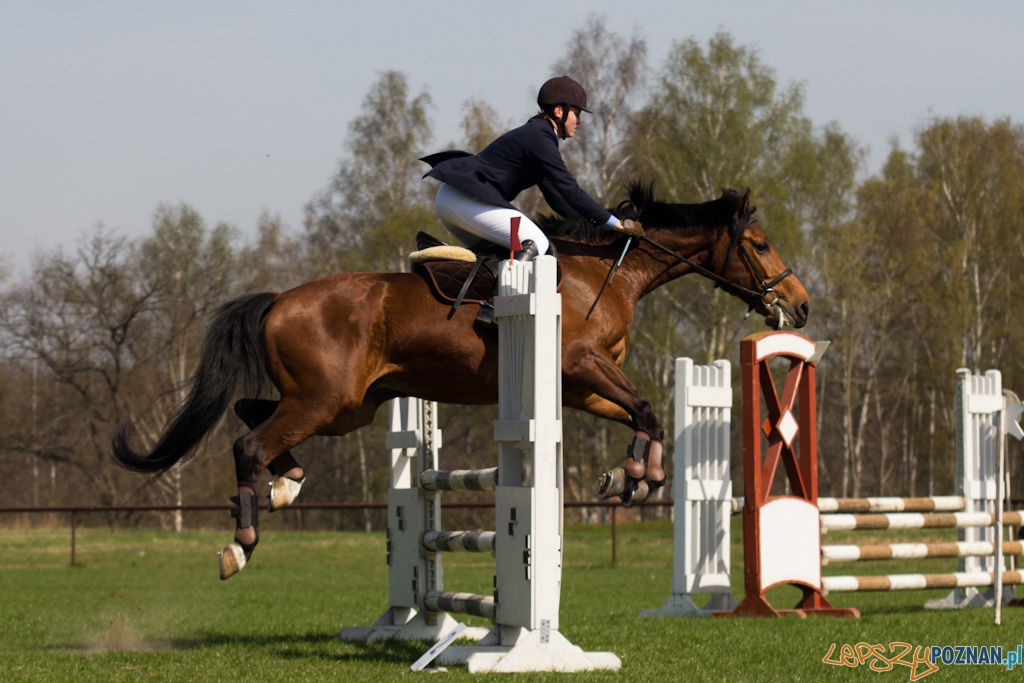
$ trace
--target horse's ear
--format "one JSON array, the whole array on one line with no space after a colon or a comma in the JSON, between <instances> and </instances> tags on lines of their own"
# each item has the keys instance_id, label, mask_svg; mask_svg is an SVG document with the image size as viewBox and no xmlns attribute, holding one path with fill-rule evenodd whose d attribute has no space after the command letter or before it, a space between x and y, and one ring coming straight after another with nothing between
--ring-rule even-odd
<instances>
[{"instance_id":1,"label":"horse's ear","mask_svg":"<svg viewBox=\"0 0 1024 683\"><path fill-rule=\"evenodd\" d=\"M750 200L750 196L751 192L750 188L748 187L745 192L740 199L739 204L737 208L737 216L740 217L746 215Z\"/></svg>"}]
</instances>

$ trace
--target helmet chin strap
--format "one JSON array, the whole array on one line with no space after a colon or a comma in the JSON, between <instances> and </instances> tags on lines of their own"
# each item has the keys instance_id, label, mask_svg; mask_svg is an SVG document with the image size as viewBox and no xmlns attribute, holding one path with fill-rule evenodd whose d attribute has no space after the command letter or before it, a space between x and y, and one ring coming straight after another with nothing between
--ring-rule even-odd
<instances>
[{"instance_id":1,"label":"helmet chin strap","mask_svg":"<svg viewBox=\"0 0 1024 683\"><path fill-rule=\"evenodd\" d=\"M548 116L548 118L555 124L557 134L560 140L564 140L568 138L565 127L570 109L570 107L566 105L556 105L562 108L562 114L559 118L555 119L553 108Z\"/></svg>"},{"instance_id":2,"label":"helmet chin strap","mask_svg":"<svg viewBox=\"0 0 1024 683\"><path fill-rule=\"evenodd\" d=\"M570 107L566 105L563 105L563 111L561 116L558 122L558 126L560 139L565 139L568 137L566 132L565 125L566 124L570 109Z\"/></svg>"}]
</instances>

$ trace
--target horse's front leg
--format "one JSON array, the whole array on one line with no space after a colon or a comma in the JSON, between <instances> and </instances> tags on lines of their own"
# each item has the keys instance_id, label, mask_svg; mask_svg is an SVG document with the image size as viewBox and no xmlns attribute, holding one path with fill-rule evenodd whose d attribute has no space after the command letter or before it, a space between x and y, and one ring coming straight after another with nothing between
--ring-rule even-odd
<instances>
[{"instance_id":1,"label":"horse's front leg","mask_svg":"<svg viewBox=\"0 0 1024 683\"><path fill-rule=\"evenodd\" d=\"M566 401L568 405L601 417L618 421L631 426L635 432L634 438L627 450L625 466L606 473L602 478L601 487L602 498L620 495L627 506L640 502L647 497L649 490L663 486L666 477L663 462L663 449L664 430L657 419L649 402L634 386L614 361L598 355L588 354L569 363L570 371L566 373Z\"/></svg>"}]
</instances>

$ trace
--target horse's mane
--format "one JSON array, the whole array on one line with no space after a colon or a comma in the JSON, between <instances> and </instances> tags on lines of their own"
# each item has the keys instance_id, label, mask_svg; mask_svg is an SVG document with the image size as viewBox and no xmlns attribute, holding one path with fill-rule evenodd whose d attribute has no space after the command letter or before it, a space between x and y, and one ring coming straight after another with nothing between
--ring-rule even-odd
<instances>
[{"instance_id":1,"label":"horse's mane","mask_svg":"<svg viewBox=\"0 0 1024 683\"><path fill-rule=\"evenodd\" d=\"M723 189L721 198L698 204L665 203L654 198L653 183L645 184L639 181L631 181L626 187L628 200L615 209L609 209L621 219L631 218L639 220L645 228L709 229L729 224L735 213L742 196L733 189ZM579 216L567 217L544 215L538 221L538 226L550 237L567 241L598 245L611 244L622 234L596 228L589 220Z\"/></svg>"}]
</instances>

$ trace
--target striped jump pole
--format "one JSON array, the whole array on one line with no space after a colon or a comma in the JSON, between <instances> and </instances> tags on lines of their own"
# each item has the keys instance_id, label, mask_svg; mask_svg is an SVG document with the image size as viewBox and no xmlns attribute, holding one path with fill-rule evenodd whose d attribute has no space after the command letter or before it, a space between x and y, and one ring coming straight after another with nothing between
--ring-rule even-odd
<instances>
[{"instance_id":1,"label":"striped jump pole","mask_svg":"<svg viewBox=\"0 0 1024 683\"><path fill-rule=\"evenodd\" d=\"M425 490L434 492L443 491L494 491L498 484L498 467L478 470L426 470L420 476L420 485Z\"/></svg>"},{"instance_id":2,"label":"striped jump pole","mask_svg":"<svg viewBox=\"0 0 1024 683\"><path fill-rule=\"evenodd\" d=\"M1021 527L1024 511L1003 512L1002 478L1000 473L1005 435L1024 436L1015 420L1020 411L1018 398L1003 395L1000 372L992 370L981 376L962 369L958 371L955 412L957 416L958 496L911 498L819 499L822 534L835 530L946 528L957 528L959 541L943 543L907 543L821 546L822 564L873 560L957 557L958 571L945 574L915 574L880 576L828 576L821 579L824 592L909 590L952 588L947 598L926 602L926 609L948 609L995 604L997 625L1001 605L1014 599L1014 592L1002 587L1021 583L1020 573L1007 566L1003 558L1024 555L1022 543L1002 539L1002 523ZM983 594L977 588L990 588Z\"/></svg>"},{"instance_id":3,"label":"striped jump pole","mask_svg":"<svg viewBox=\"0 0 1024 683\"><path fill-rule=\"evenodd\" d=\"M425 533L422 540L423 547L432 552L461 552L494 553L496 532L492 531L444 531L432 530Z\"/></svg>"},{"instance_id":4,"label":"striped jump pole","mask_svg":"<svg viewBox=\"0 0 1024 683\"><path fill-rule=\"evenodd\" d=\"M821 513L876 513L899 512L945 512L964 511L966 506L965 499L961 496L935 496L913 498L891 497L843 498L818 498L818 507Z\"/></svg>"},{"instance_id":5,"label":"striped jump pole","mask_svg":"<svg viewBox=\"0 0 1024 683\"><path fill-rule=\"evenodd\" d=\"M996 521L996 513L980 512L954 512L950 513L886 513L864 514L835 514L821 515L820 527L823 534L830 531L939 528L954 528L959 529L992 527ZM1004 513L1004 523L1021 526L1021 511Z\"/></svg>"},{"instance_id":6,"label":"striped jump pole","mask_svg":"<svg viewBox=\"0 0 1024 683\"><path fill-rule=\"evenodd\" d=\"M482 617L494 620L497 612L494 598L467 593L432 591L425 596L425 602L427 609L436 612L447 612L465 614Z\"/></svg>"},{"instance_id":7,"label":"striped jump pole","mask_svg":"<svg viewBox=\"0 0 1024 683\"><path fill-rule=\"evenodd\" d=\"M979 556L990 556L996 552L993 542L976 542L899 543L887 544L852 545L822 545L822 564L876 560L940 558ZM1018 541L1003 541L1002 550L1005 555L1024 555L1024 544Z\"/></svg>"},{"instance_id":8,"label":"striped jump pole","mask_svg":"<svg viewBox=\"0 0 1024 683\"><path fill-rule=\"evenodd\" d=\"M964 573L964 572L943 574L908 574L881 576L828 576L822 578L823 588L827 593L844 592L914 590L977 587L993 586L995 582L994 574L983 572ZM1024 583L1021 571L1004 571L1001 576L1003 585L1014 585Z\"/></svg>"}]
</instances>

